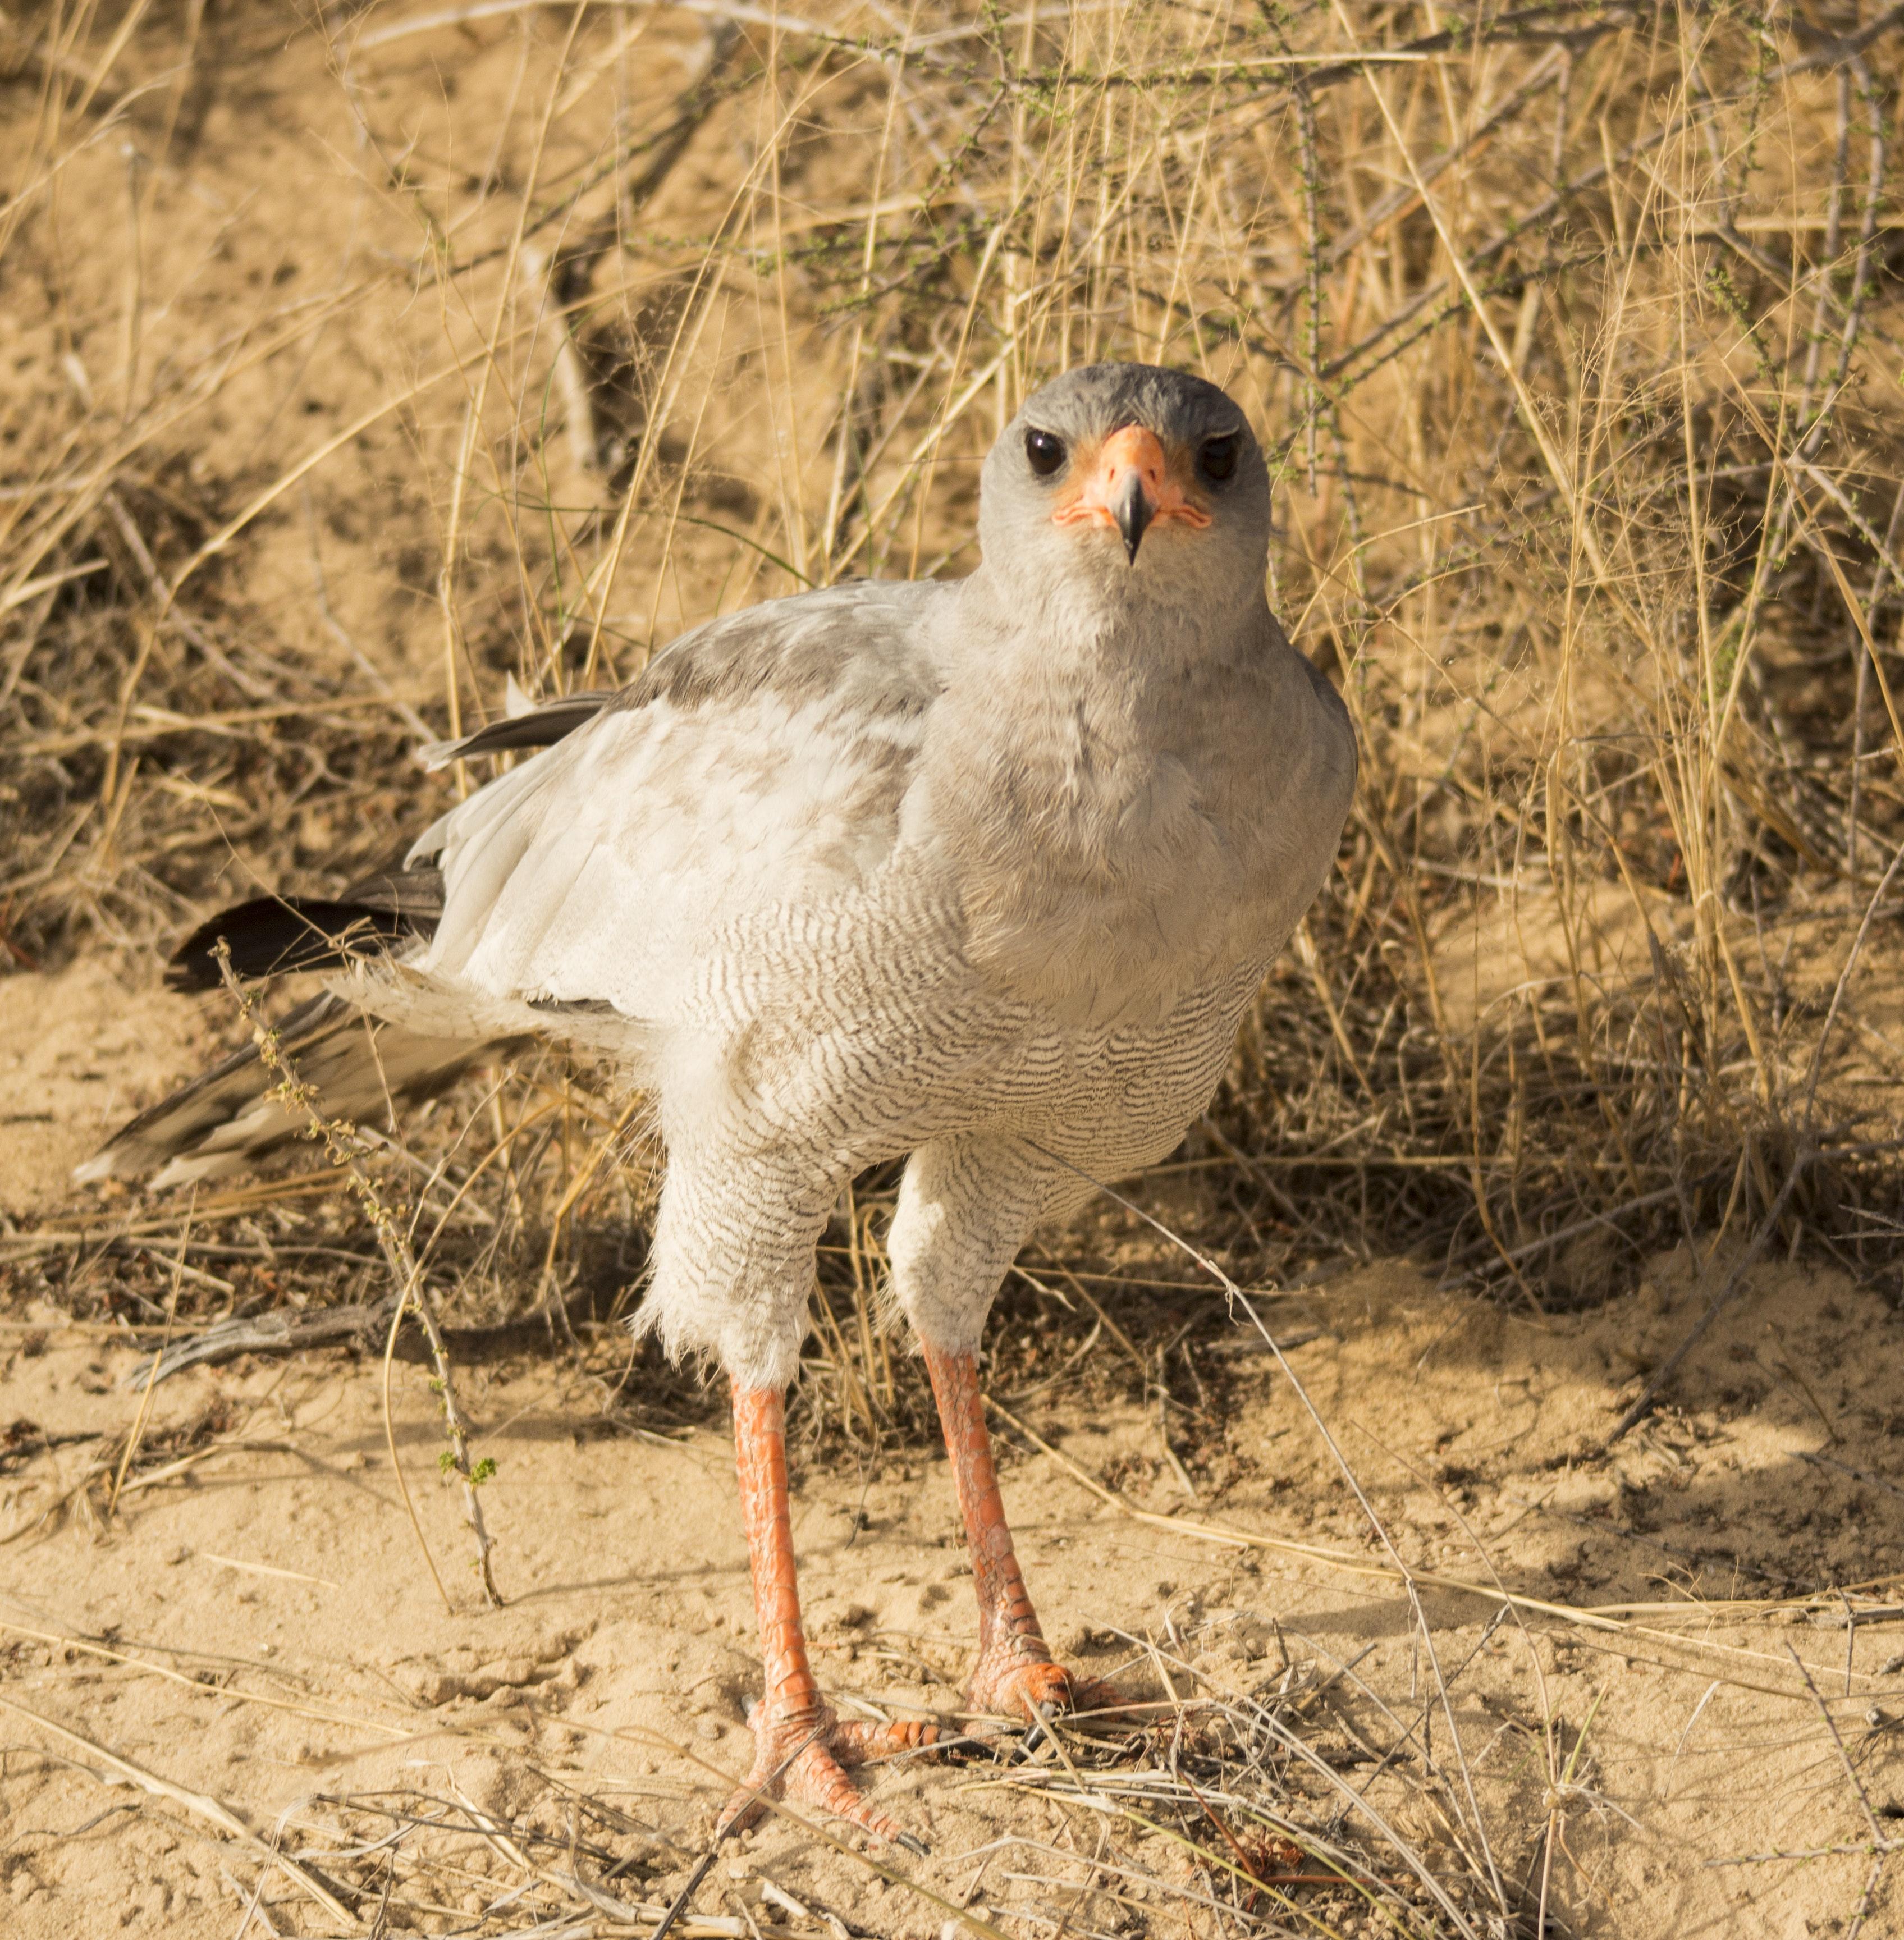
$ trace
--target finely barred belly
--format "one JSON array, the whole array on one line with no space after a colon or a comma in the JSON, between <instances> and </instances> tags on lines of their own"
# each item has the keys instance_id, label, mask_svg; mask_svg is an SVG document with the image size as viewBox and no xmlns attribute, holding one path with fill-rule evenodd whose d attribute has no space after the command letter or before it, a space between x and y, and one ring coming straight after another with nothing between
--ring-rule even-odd
<instances>
[{"instance_id":1,"label":"finely barred belly","mask_svg":"<svg viewBox=\"0 0 1904 1940\"><path fill-rule=\"evenodd\" d=\"M1153 1161L1176 1143L1189 1124L1206 1108L1226 1068L1243 1011L1262 981L1262 968L1253 963L1240 966L1218 984L1189 996L1161 1025L1115 1029L1069 1045L1062 1075L1046 1093L1030 1094L1000 1115L1007 1124L1015 1119L1053 1151L1101 1179Z\"/></svg>"},{"instance_id":2,"label":"finely barred belly","mask_svg":"<svg viewBox=\"0 0 1904 1940\"><path fill-rule=\"evenodd\" d=\"M1073 1209L1103 1183L1164 1155L1206 1106L1225 1069L1240 1014L1261 981L1260 962L1236 965L1152 1025L1061 1029L987 994L909 1006L887 1000L870 1014L836 984L829 1004L809 1004L794 1029L740 1026L680 1043L661 1088L670 1170L654 1246L655 1270L639 1325L658 1333L671 1353L707 1353L769 1385L792 1377L805 1325L815 1240L853 1173L877 1161L911 1155L889 1243L894 1301L927 1344L953 1351L971 1348L1009 1261L1033 1226Z\"/></svg>"}]
</instances>

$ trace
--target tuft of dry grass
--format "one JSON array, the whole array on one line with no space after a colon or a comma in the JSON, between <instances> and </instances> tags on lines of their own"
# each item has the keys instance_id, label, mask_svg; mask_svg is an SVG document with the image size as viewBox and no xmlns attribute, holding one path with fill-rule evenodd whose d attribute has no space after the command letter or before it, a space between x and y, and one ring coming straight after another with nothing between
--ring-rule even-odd
<instances>
[{"instance_id":1,"label":"tuft of dry grass","mask_svg":"<svg viewBox=\"0 0 1904 1940\"><path fill-rule=\"evenodd\" d=\"M1887 1253L1899 1216L1886 1121L1852 1079L1896 1080L1899 1053L1848 1015L1822 1047L1820 1002L1898 839L1898 278L1888 163L1895 23L1596 5L1468 16L1239 5L944 17L847 8L777 26L740 10L470 8L320 17L304 32L376 249L346 246L334 276L240 316L160 246L181 198L164 157L190 148L216 88L198 20L52 7L16 35L7 252L26 302L0 514L5 935L17 963L55 965L83 944L150 947L228 880L338 877L424 809L404 741L495 707L505 672L536 694L626 677L683 621L843 575L956 572L969 566L975 462L1026 390L1055 368L1106 355L1187 363L1231 387L1269 435L1279 480L1278 604L1349 695L1367 758L1337 884L1271 979L1219 1106L1187 1155L1236 1182L1250 1272L1288 1272L1349 1249L1434 1249L1449 1267L1539 1303L1595 1298L1662 1239L1747 1232L1777 1202L1777 1241ZM548 1231L576 1174L581 1094L518 1078L490 1105L484 1153L511 1222ZM463 124L407 96L420 61L452 44L496 125L473 176L441 152ZM346 383L298 438L240 435L243 416L323 358ZM863 1364L840 1405L871 1421L892 1386L861 1304L831 1344ZM400 545L370 563L343 505L369 470ZM384 641L360 638L325 553L368 578ZM139 158L109 218L112 138ZM862 1286L866 1231L849 1221L842 1253Z\"/></svg>"}]
</instances>

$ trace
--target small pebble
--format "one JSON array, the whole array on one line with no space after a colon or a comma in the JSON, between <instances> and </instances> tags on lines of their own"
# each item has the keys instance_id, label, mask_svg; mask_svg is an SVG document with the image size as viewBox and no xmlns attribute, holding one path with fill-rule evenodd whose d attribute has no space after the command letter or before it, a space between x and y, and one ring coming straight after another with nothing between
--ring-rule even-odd
<instances>
[{"instance_id":1,"label":"small pebble","mask_svg":"<svg viewBox=\"0 0 1904 1940\"><path fill-rule=\"evenodd\" d=\"M718 1719L710 1716L704 1716L699 1719L697 1727L697 1735L703 1740L711 1742L719 1739L723 1735L723 1727Z\"/></svg>"}]
</instances>

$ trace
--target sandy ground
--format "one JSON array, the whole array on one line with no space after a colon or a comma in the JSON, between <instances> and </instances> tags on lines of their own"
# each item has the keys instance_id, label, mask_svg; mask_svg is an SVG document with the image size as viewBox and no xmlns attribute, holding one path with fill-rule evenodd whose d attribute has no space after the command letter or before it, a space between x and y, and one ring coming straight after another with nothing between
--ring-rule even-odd
<instances>
[{"instance_id":1,"label":"sandy ground","mask_svg":"<svg viewBox=\"0 0 1904 1940\"><path fill-rule=\"evenodd\" d=\"M1730 1861L1872 1841L1850 1770L1883 1829L1904 1807L1895 1720L1904 1713L1896 1513L1904 1327L1887 1299L1800 1264L1762 1270L1692 1360L1672 1407L1606 1456L1594 1452L1635 1380L1703 1306L1684 1252L1658 1259L1637 1292L1584 1316L1548 1319L1439 1292L1405 1263L1368 1266L1269 1307L1293 1368L1394 1546L1385 1551L1292 1386L1242 1329L1198 1337L1210 1408L1164 1441L1149 1404L1087 1405L1062 1374L998 1397L1053 1453L1008 1436L1005 1496L1051 1636L1077 1661L1155 1698L1161 1676L1189 1704L1351 1669L1297 1714L1345 1784L1301 1809L1351 1820L1370 1766L1421 1720L1438 1661L1451 1694L1429 1705L1429 1756L1452 1775L1448 1731L1457 1732L1494 1866L1515 1886L1553 1853L1552 1903L1576 1933L1793 1936L1848 1931L1869 1860ZM647 1431L639 1367L610 1426L602 1399L626 1351L607 1333L578 1355L511 1350L465 1367L507 1608L478 1609L455 1497L434 1475L439 1437L426 1369L398 1362L391 1402L397 1448L457 1614L446 1615L420 1555L387 1457L376 1362L327 1351L195 1369L155 1389L143 1437L195 1458L128 1493L112 1517L72 1494L99 1447L138 1413L135 1352L111 1328L71 1326L50 1287L28 1270L0 1327L0 1907L21 1940L105 1931L229 1936L251 1895L280 1932L342 1930L208 1805L307 1852L348 1797L459 1801L554 1839L576 1796L613 1807L635 1899L658 1904L681 1883L748 1750L742 1715L758 1674L729 1447L716 1426ZM935 1935L954 1904L1007 1916L1005 1931L1133 1932L1207 1930L1150 1885L1092 1873L1100 1815L1060 1796L1044 1765L925 1762L878 1778L881 1800L931 1843L931 1856L883 1856L893 1878L785 1823L750 1835L696 1902L706 1917L793 1921L761 1882L853 1932ZM955 1713L974 1627L947 1469L926 1449L798 1466L795 1529L822 1674L838 1698L901 1716ZM53 992L23 977L0 981L0 1055L61 1075L42 1154L49 1168L84 1146L142 1002L157 1065L192 1035L178 999L136 999L108 1031L83 1023L99 979L75 970ZM483 1932L479 1911L529 1877L474 1837L384 1910L389 1926ZM1423 1584L1418 1624L1391 1563L1609 1615L1593 1624ZM1396 1832L1448 1868L1410 1734ZM1155 1878L1198 1889L1192 1867L1152 1841ZM1887 1876L1864 1931L1904 1931ZM1832 1584L1887 1612L1848 1631ZM140 1791L129 1765L182 1790Z\"/></svg>"},{"instance_id":2,"label":"sandy ground","mask_svg":"<svg viewBox=\"0 0 1904 1940\"><path fill-rule=\"evenodd\" d=\"M1904 1328L1889 1294L1800 1264L1762 1267L1687 1364L1666 1410L1606 1454L1601 1440L1726 1270L1680 1252L1586 1315L1549 1319L1444 1292L1409 1262L1377 1262L1266 1308L1327 1433L1213 1292L1161 1295L1200 1315L1161 1414L1141 1368L1118 1385L1117 1341L1081 1313L1039 1379L993 1389L1024 1429L1002 1442L1005 1500L1053 1642L1162 1710L1097 1776L1170 1773L1199 1706L1257 1701L1308 1749L1279 1777L1292 1822L1353 1840L1380 1868L1489 1881L1517 1908L1546 1874L1557 1934L1783 1940L1852 1932L1878 1847L1904 1811ZM478 1609L425 1369L398 1362L389 1403L396 1449L456 1614L432 1587L390 1463L377 1365L339 1349L197 1369L154 1391L131 1489L109 1515L93 1463L140 1414L124 1330L81 1325L66 1251L11 1266L0 1309L0 1932L11 1939L349 1931L260 1847L313 1854L400 1834L405 1868L359 1931L521 1932L578 1898L552 1874L652 1907L680 1887L749 1750L741 1719L758 1673L731 1461L716 1411L682 1429L645 1361L605 1418L627 1344L606 1332L557 1353L512 1347L464 1365L506 1609ZM208 29L153 220L122 249L126 163L116 140L82 148L69 170L63 281L0 307L0 348L27 393L118 384L121 289L148 369L210 354L254 304L308 304L325 318L296 366L238 358L191 426L193 476L225 513L368 407L411 391L413 418L377 418L254 528L216 611L236 654L269 649L347 679L349 706L437 692L438 497L465 405L459 386L429 386L479 316L371 280L371 267L413 254L423 224L380 172L397 156L424 212L460 207L472 168L519 180L530 141L508 32L392 43L347 105L318 41L264 11ZM923 1762L878 1776L881 1802L931 1844L929 1858L844 1850L777 1821L717 1864L685 1932L938 1936L958 1911L1018 1936L1232 1933L1221 1870L1076 1794L1048 1749L1034 1763ZM950 1715L973 1649L974 1616L945 1463L926 1444L798 1462L795 1525L821 1675L842 1704ZM154 966L93 947L58 975L0 975L0 1216L27 1231L122 1216L135 1202L68 1198L66 1176L117 1120L195 1069L212 1036L199 1008L158 991ZM748 599L758 566L699 519L752 522L780 464L764 425L710 388L704 410L723 471L684 468L676 569L609 616L636 641ZM307 886L394 832L389 772L283 798L210 767L166 779L206 806L194 837L239 890L288 851ZM464 563L465 627L491 698L515 655L516 566L491 532ZM745 130L719 120L643 215L664 233L725 203ZM659 28L626 82L631 119L661 114L701 53L700 26ZM1451 970L1457 1023L1525 970L1483 938ZM1347 1902L1294 1890L1286 1931L1387 1932ZM211 863L136 906L141 936L180 926ZM1120 1271L1184 1282L1183 1262L1120 1227ZM818 145L799 191L819 212L860 190ZM1904 1886L1885 1871L1866 1905L1865 1935L1904 1934ZM547 175L572 180L597 151L558 123ZM600 491L551 443L558 498ZM514 216L499 203L467 245L508 237ZM572 1911L548 1932L630 1930ZM452 1811L491 1835L419 1827ZM666 342L666 290L640 319Z\"/></svg>"}]
</instances>

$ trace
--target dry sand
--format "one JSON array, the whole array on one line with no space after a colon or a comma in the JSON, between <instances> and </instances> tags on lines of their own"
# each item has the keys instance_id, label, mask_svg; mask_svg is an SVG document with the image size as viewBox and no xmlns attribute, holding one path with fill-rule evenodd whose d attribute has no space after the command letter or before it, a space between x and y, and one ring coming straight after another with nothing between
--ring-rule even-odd
<instances>
[{"instance_id":1,"label":"dry sand","mask_svg":"<svg viewBox=\"0 0 1904 1940\"><path fill-rule=\"evenodd\" d=\"M1008 1435L1004 1489L1052 1639L1094 1673L1193 1707L1207 1698L1262 1698L1314 1755L1284 1774L1290 1817L1521 1903L1545 1868L1559 1932L1665 1939L1848 1934L1875 1842L1903 1814L1904 1621L1843 1621L1842 1585L1867 1609L1903 1602L1904 1330L1891 1297L1802 1264L1768 1264L1694 1355L1669 1406L1607 1455L1596 1451L1656 1359L1723 1277L1683 1252L1655 1259L1637 1292L1548 1319L1437 1289L1403 1261L1347 1270L1266 1309L1395 1550L1378 1540L1289 1383L1182 1260L1121 1215L1051 1239L1120 1273L1179 1283L1158 1314L1182 1317L1167 1405L1080 1307L989 1371L997 1398L1075 1468L1149 1515L1228 1529L1252 1548L1137 1519ZM678 1383L637 1362L606 1417L627 1356L612 1330L578 1349L515 1342L465 1358L465 1398L498 1468L485 1496L507 1608L478 1609L426 1370L396 1363L390 1398L398 1456L457 1613L433 1589L398 1492L376 1366L340 1349L206 1368L154 1392L142 1463L109 1516L89 1463L133 1423L137 1353L122 1327L72 1325L92 1307L73 1249L13 1264L0 1310L0 1928L9 1940L344 1931L260 1841L321 1854L347 1829L362 1845L403 1831L390 1899L362 1908L367 1928L495 1933L621 1930L548 1880L629 1860L612 1890L665 1900L705 1850L713 1811L748 1760L741 1719L758 1674L729 1449L711 1404L681 1426ZM437 602L442 508L468 399L448 352L540 293L494 288L494 266L420 300L406 267L450 211L459 248L505 253L547 52L499 21L394 43L360 66L349 99L316 35L266 11L218 16L175 77L172 49L142 44L121 86L148 81L174 144L150 173L112 140L77 143L62 188L60 276L21 277L0 311L0 347L22 396L142 399L138 368L218 381L151 459L141 517L225 517L328 440L334 459L247 531L242 563L205 599L215 643L261 680L281 657L385 740L319 786L303 747L182 764L148 721L135 814L182 818L84 954L55 975L0 974L0 1212L29 1229L102 1218L97 1199L69 1200L69 1168L104 1130L194 1069L227 1020L163 993L148 942L203 905L218 871L237 889L281 864L309 887L368 862L423 784L398 770L391 693L432 706L444 630ZM722 1861L695 1903L746 1937L761 1931L937 1935L949 1902L1017 1937L1237 1932L1231 1884L1164 1835L1065 1796L1048 1754L1036 1766L924 1762L880 1777L881 1801L930 1841L931 1855L884 1856L892 1877L783 1821ZM946 1465L923 1436L873 1455L809 1437L795 1473L795 1520L818 1664L841 1701L950 1713L975 1624ZM624 584L612 636L638 644L741 602L761 562L718 525L774 538L765 507L816 490L785 475L765 416L709 386L695 419L717 458L664 475L685 511L669 571ZM519 615L517 562L489 507L461 565L461 635L493 703L502 670L550 644ZM758 132L737 114L712 129L641 214L667 239L724 207ZM701 26L667 16L624 59L618 113L660 117L703 54ZM866 171L804 137L785 175L816 221L863 194ZM169 636L141 703L201 708L208 676ZM1286 1930L1385 1932L1341 1896L1293 1890ZM544 175L560 185L594 163L600 126L557 120ZM1504 953L1478 947L1454 968L1457 1009L1488 1003ZM970 508L955 475L935 499L923 553L958 543ZM603 489L554 438L539 459L563 502ZM1175 1722L1109 1760L1106 1774L1170 1768ZM1887 1872L1867 1908L1866 1935L1904 1933L1904 1890ZM635 351L665 346L679 290L655 285ZM1510 1606L1485 1586L1581 1609L1655 1607L1592 1621ZM506 1835L418 1830L418 1815L490 1814ZM828 99L876 137L881 110L856 81ZM807 449L823 470L831 393L816 385ZM294 306L322 327L253 354ZM741 343L752 313L745 291L708 336ZM1417 1609L1392 1565L1484 1586L1420 1588ZM1430 1769L1487 1843L1436 1815ZM23 151L32 90L17 90L9 137Z\"/></svg>"},{"instance_id":2,"label":"dry sand","mask_svg":"<svg viewBox=\"0 0 1904 1940\"><path fill-rule=\"evenodd\" d=\"M1428 1586L1420 1628L1396 1581L1275 1548L1234 1549L1123 1514L1015 1436L1004 1487L1033 1586L1054 1636L1076 1661L1156 1694L1159 1661L1182 1697L1276 1690L1296 1668L1354 1669L1302 1713L1310 1738L1353 1787L1424 1709L1431 1643L1452 1693L1430 1720L1430 1755L1449 1769L1449 1725L1458 1731L1496 1866L1518 1884L1554 1812L1553 1903L1576 1933L1792 1936L1844 1931L1869 1864L1860 1857L1732 1865L1752 1855L1870 1842L1846 1759L1885 1830L1904 1801L1896 1748L1904 1622L1844 1625L1829 1596L1779 1602L1791 1588L1896 1581L1904 1325L1887 1298L1802 1264L1761 1270L1689 1364L1672 1407L1607 1456L1594 1452L1649 1362L1699 1310L1683 1252L1657 1260L1638 1292L1584 1316L1549 1320L1437 1291L1408 1264L1375 1264L1269 1306L1296 1371L1408 1566L1580 1607L1664 1605L1597 1628ZM0 1730L0 1848L8 1932L31 1940L101 1932L229 1937L261 1876L255 1851L180 1802L127 1784L121 1759L310 1851L344 1795L459 1801L549 1833L557 1869L575 1794L627 1815L610 1844L651 1901L678 1886L748 1751L741 1716L758 1673L729 1453L716 1415L688 1432L604 1426L602 1397L623 1355L610 1333L581 1353L512 1350L465 1368L507 1609L477 1609L454 1496L434 1475L439 1438L426 1369L398 1362L392 1403L398 1450L459 1613L444 1614L421 1560L386 1457L375 1361L325 1351L193 1370L156 1389L145 1437L200 1459L99 1510L47 1512L137 1411L134 1351L110 1328L72 1327L28 1275L0 1332L0 1414L11 1447L0 1494L6 1714ZM1000 1396L1021 1422L1134 1508L1319 1548L1377 1572L1386 1559L1307 1414L1245 1330L1211 1325L1221 1297L1186 1295L1210 1407L1163 1442L1154 1405L1088 1403L1062 1379ZM796 1534L822 1675L841 1699L950 1714L972 1644L973 1615L946 1465L923 1447L854 1463L804 1461L795 1478ZM880 1798L931 1842L929 1859L888 1855L893 1871L946 1899L1008 1914L1006 1931L1128 1932L1205 1931L1149 1887L1079 1897L1100 1822L998 1764L929 1762L880 1777ZM43 1155L62 1164L95 1135L108 1090L147 1083L194 1034L185 999L138 999L150 1050L96 1026L96 975L0 981L0 1058L60 1074ZM934 1935L945 1910L792 1826L770 1825L716 1870L703 1912L782 1920L762 1881L857 1932ZM479 1838L445 1841L435 1902L399 1892L384 1914L392 1926L490 1932L475 1912L526 1877ZM259 1905L281 1932L334 1930L308 1895L267 1871ZM1400 1786L1401 1834L1447 1865L1432 1816ZM1149 1862L1161 1877L1208 1890L1160 1839ZM1888 1879L1865 1931L1904 1931ZM618 1420L644 1418L639 1370Z\"/></svg>"}]
</instances>

